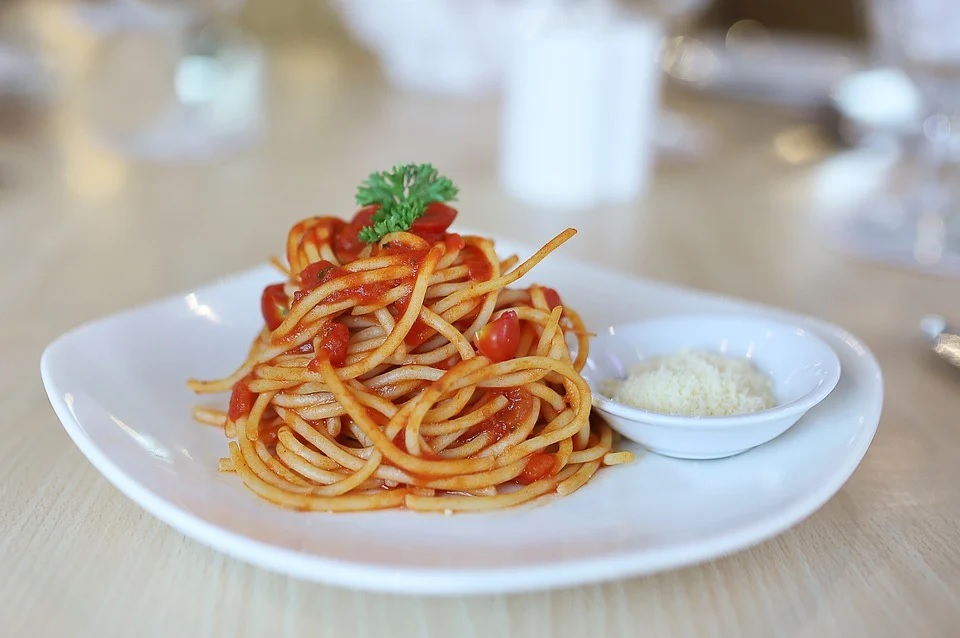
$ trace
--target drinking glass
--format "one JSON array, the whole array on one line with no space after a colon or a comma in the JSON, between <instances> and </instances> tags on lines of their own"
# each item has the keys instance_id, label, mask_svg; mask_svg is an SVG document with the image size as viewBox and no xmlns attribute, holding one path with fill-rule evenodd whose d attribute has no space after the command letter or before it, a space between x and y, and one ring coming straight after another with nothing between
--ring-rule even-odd
<instances>
[{"instance_id":1,"label":"drinking glass","mask_svg":"<svg viewBox=\"0 0 960 638\"><path fill-rule=\"evenodd\" d=\"M924 115L915 135L904 140L907 160L901 165L901 181L892 181L870 201L840 219L832 229L833 240L843 249L863 257L940 275L960 276L960 191L956 186L960 155L960 20L960 0L867 0L865 7L877 64L899 68L911 79L924 101Z\"/></svg>"},{"instance_id":2,"label":"drinking glass","mask_svg":"<svg viewBox=\"0 0 960 638\"><path fill-rule=\"evenodd\" d=\"M151 0L88 0L77 5L77 17L100 37L98 61L86 81L84 103L87 118L100 142L128 156L152 160L204 159L233 151L255 142L260 131L264 60L261 47L230 19L243 0L172 0L164 3Z\"/></svg>"}]
</instances>

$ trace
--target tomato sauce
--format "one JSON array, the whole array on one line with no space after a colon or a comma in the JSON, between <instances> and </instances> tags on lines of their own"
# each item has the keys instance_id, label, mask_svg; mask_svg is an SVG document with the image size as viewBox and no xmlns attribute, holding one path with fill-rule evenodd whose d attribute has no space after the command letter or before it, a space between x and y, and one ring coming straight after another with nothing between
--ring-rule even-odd
<instances>
[{"instance_id":1,"label":"tomato sauce","mask_svg":"<svg viewBox=\"0 0 960 638\"><path fill-rule=\"evenodd\" d=\"M233 387L229 403L228 413L228 418L235 421L249 414L257 395L249 389L249 382L253 379L249 375L236 383Z\"/></svg>"},{"instance_id":2,"label":"tomato sauce","mask_svg":"<svg viewBox=\"0 0 960 638\"><path fill-rule=\"evenodd\" d=\"M471 280L478 281L486 281L491 279L493 275L493 267L487 257L480 248L472 244L468 244L462 250L460 256L462 263L467 266L469 276Z\"/></svg>"},{"instance_id":3,"label":"tomato sauce","mask_svg":"<svg viewBox=\"0 0 960 638\"><path fill-rule=\"evenodd\" d=\"M530 455L526 466L519 476L516 478L516 482L524 485L528 485L536 481L555 474L556 458L553 454L539 452Z\"/></svg>"},{"instance_id":4,"label":"tomato sauce","mask_svg":"<svg viewBox=\"0 0 960 638\"><path fill-rule=\"evenodd\" d=\"M358 238L364 227L372 225L374 216L379 209L379 205L373 204L359 210L349 224L345 224L336 231L333 236L332 247L337 258L342 263L348 263L356 259L367 245ZM447 235L446 230L453 222L457 215L457 210L438 202L428 204L422 216L415 220L409 232L418 235L430 243L446 240Z\"/></svg>"},{"instance_id":5,"label":"tomato sauce","mask_svg":"<svg viewBox=\"0 0 960 638\"><path fill-rule=\"evenodd\" d=\"M409 453L405 440L405 430L401 430L393 439L394 445L404 452ZM419 454L415 455L419 458L434 460L441 458L440 456L421 447ZM417 474L420 483L425 482L440 477L436 476L423 474ZM385 418L381 420L385 422L380 425L385 424L386 420Z\"/></svg>"},{"instance_id":6,"label":"tomato sauce","mask_svg":"<svg viewBox=\"0 0 960 638\"><path fill-rule=\"evenodd\" d=\"M413 276L415 277L424 258L427 254L428 250L419 249L396 243L388 243L375 253L377 255L388 255L400 257L400 263L412 267L414 271Z\"/></svg>"},{"instance_id":7,"label":"tomato sauce","mask_svg":"<svg viewBox=\"0 0 960 638\"><path fill-rule=\"evenodd\" d=\"M306 267L299 276L301 289L294 293L293 304L297 303L320 286L338 278L354 274L342 267L334 265L327 261L321 260ZM376 302L397 285L397 280L363 283L352 288L348 287L332 293L323 299L321 303L335 303L349 299L355 301L359 304L368 304Z\"/></svg>"},{"instance_id":8,"label":"tomato sauce","mask_svg":"<svg viewBox=\"0 0 960 638\"><path fill-rule=\"evenodd\" d=\"M321 361L329 361L333 367L339 367L343 365L346 359L350 336L348 326L336 321L331 321L322 327L318 334L319 341L317 355L307 366L309 371L318 372Z\"/></svg>"},{"instance_id":9,"label":"tomato sauce","mask_svg":"<svg viewBox=\"0 0 960 638\"><path fill-rule=\"evenodd\" d=\"M376 204L359 209L349 224L335 218L316 218L315 227L307 230L304 239L308 236L316 243L325 243L319 240L326 238L341 264L355 261L367 245L359 239L360 230L370 225L379 208ZM282 323L291 305L300 301L316 288L337 278L350 275L349 271L326 260L320 260L309 265L298 274L300 288L290 300L283 294L282 285L271 287L262 300L263 313L268 325L273 329ZM408 279L366 283L331 293L322 303L334 303L350 300L362 305L374 305L392 290L402 285L412 285L423 259L427 253L425 249L388 244L374 249L375 253L402 256L401 262L413 267L413 276ZM422 216L415 221L410 231L431 243L443 241L448 251L470 249L459 234L445 232L457 215L457 210L436 202L428 205ZM421 345L435 333L418 319L405 340L409 346ZM476 277L490 277L484 273L492 272L481 251L474 247L473 252L467 250L467 258L472 259L473 265L468 267ZM398 316L406 310L410 295L395 303L394 308Z\"/></svg>"},{"instance_id":10,"label":"tomato sauce","mask_svg":"<svg viewBox=\"0 0 960 638\"><path fill-rule=\"evenodd\" d=\"M404 338L404 343L412 349L424 343L434 335L435 331L418 317L414 322L410 330ZM405 313L410 303L411 292L402 297L392 305L395 311L395 316L399 318Z\"/></svg>"},{"instance_id":11,"label":"tomato sauce","mask_svg":"<svg viewBox=\"0 0 960 638\"><path fill-rule=\"evenodd\" d=\"M486 431L492 435L492 443L499 441L514 430L523 420L529 416L533 401L530 394L518 388L495 390L491 393L492 397L503 396L508 399L508 403L504 408L477 424L468 429L466 433L460 437L459 442L464 443L470 441Z\"/></svg>"},{"instance_id":12,"label":"tomato sauce","mask_svg":"<svg viewBox=\"0 0 960 638\"><path fill-rule=\"evenodd\" d=\"M467 242L458 234L445 232L457 214L455 209L438 203L429 205L423 216L417 219L410 231L429 242L442 241L448 251L459 251L472 280L487 280L493 276L493 267L481 249ZM299 302L317 288L338 278L353 275L350 271L327 260L319 260L305 267L297 276L300 290L295 291L292 298L287 297L280 283L265 290L261 305L268 328L275 329L285 319L291 306ZM397 255L402 263L413 267L413 276L401 279L360 284L334 292L323 299L322 303L336 303L349 300L361 305L376 305L388 294L400 286L412 286L427 251L420 246L410 246L392 242L374 248L374 254ZM361 230L371 224L379 206L373 205L359 210L351 222L345 223L335 218L320 218L307 232L314 240L327 239L338 259L345 264L354 260L366 246L358 237ZM335 365L342 365L350 332L341 326L336 332L322 335L318 355L322 355ZM417 348L437 333L418 317L404 339L408 347ZM390 310L397 318L407 310L411 296L407 294L391 305ZM472 323L480 309L478 302L474 309L455 324L462 330ZM313 342L291 349L291 353L311 354L315 351ZM285 336L281 341L293 341L298 337L299 331ZM316 357L310 364L312 370L317 368Z\"/></svg>"},{"instance_id":13,"label":"tomato sauce","mask_svg":"<svg viewBox=\"0 0 960 638\"><path fill-rule=\"evenodd\" d=\"M462 333L471 326L479 314L482 307L482 301L477 301L464 317L454 322L453 325Z\"/></svg>"},{"instance_id":14,"label":"tomato sauce","mask_svg":"<svg viewBox=\"0 0 960 638\"><path fill-rule=\"evenodd\" d=\"M359 234L362 229L372 223L372 218L380 206L375 204L363 208L358 211L350 223L341 228L334 237L332 247L337 258L342 263L348 263L357 259L358 255L367 245L359 239Z\"/></svg>"},{"instance_id":15,"label":"tomato sauce","mask_svg":"<svg viewBox=\"0 0 960 638\"><path fill-rule=\"evenodd\" d=\"M279 345L284 344L292 344L302 338L307 329L302 326L302 324L298 324L293 331L285 335L278 339L273 339L272 343ZM294 347L294 351L306 352L305 344L300 346Z\"/></svg>"},{"instance_id":16,"label":"tomato sauce","mask_svg":"<svg viewBox=\"0 0 960 638\"><path fill-rule=\"evenodd\" d=\"M345 269L326 260L319 260L308 265L299 273L298 277L302 291L311 291L335 277L347 274Z\"/></svg>"},{"instance_id":17,"label":"tomato sauce","mask_svg":"<svg viewBox=\"0 0 960 638\"><path fill-rule=\"evenodd\" d=\"M449 370L461 360L459 356L453 356L436 363L432 364L432 367L442 370Z\"/></svg>"},{"instance_id":18,"label":"tomato sauce","mask_svg":"<svg viewBox=\"0 0 960 638\"><path fill-rule=\"evenodd\" d=\"M280 419L278 419L269 423L259 423L258 432L258 439L269 448L275 446L278 440L278 431L285 423Z\"/></svg>"},{"instance_id":19,"label":"tomato sauce","mask_svg":"<svg viewBox=\"0 0 960 638\"><path fill-rule=\"evenodd\" d=\"M462 250L465 246L465 242L462 236L456 233L448 233L444 238L444 243L448 253Z\"/></svg>"},{"instance_id":20,"label":"tomato sauce","mask_svg":"<svg viewBox=\"0 0 960 638\"><path fill-rule=\"evenodd\" d=\"M314 354L314 347L312 342L306 342L298 347L287 351L287 354Z\"/></svg>"}]
</instances>

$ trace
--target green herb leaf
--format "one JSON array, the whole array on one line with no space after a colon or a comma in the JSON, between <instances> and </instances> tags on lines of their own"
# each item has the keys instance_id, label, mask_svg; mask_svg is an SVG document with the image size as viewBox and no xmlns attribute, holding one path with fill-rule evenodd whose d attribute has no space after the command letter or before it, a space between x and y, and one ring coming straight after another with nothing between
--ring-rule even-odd
<instances>
[{"instance_id":1,"label":"green herb leaf","mask_svg":"<svg viewBox=\"0 0 960 638\"><path fill-rule=\"evenodd\" d=\"M359 235L360 240L369 243L375 243L388 233L410 230L414 221L421 216L430 203L453 201L459 191L448 178L440 175L431 164L408 164L395 166L391 170L372 174L359 187L356 196L357 205L366 206L378 203L380 207L372 218L372 224L362 229Z\"/></svg>"},{"instance_id":2,"label":"green herb leaf","mask_svg":"<svg viewBox=\"0 0 960 638\"><path fill-rule=\"evenodd\" d=\"M362 229L359 235L360 240L369 243L374 243L389 233L409 230L416 219L422 215L425 205L415 201L405 201L400 203L396 203L389 207L383 207L372 219L373 224ZM381 215L386 209L389 214Z\"/></svg>"}]
</instances>

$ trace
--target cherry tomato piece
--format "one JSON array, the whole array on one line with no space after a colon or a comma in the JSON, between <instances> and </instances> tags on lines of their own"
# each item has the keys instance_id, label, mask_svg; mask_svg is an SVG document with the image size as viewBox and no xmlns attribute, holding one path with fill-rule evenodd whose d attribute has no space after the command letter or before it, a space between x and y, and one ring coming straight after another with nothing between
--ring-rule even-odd
<instances>
[{"instance_id":1,"label":"cherry tomato piece","mask_svg":"<svg viewBox=\"0 0 960 638\"><path fill-rule=\"evenodd\" d=\"M308 365L308 369L316 372L319 368L319 363L323 360L328 360L335 367L341 367L346 359L350 336L348 327L341 323L334 321L323 327L319 334L320 340L318 346L317 355Z\"/></svg>"},{"instance_id":2,"label":"cherry tomato piece","mask_svg":"<svg viewBox=\"0 0 960 638\"><path fill-rule=\"evenodd\" d=\"M261 302L261 307L262 315L267 326L271 331L274 330L282 323L289 311L290 300L284 291L284 284L274 284L266 287L262 293Z\"/></svg>"},{"instance_id":3,"label":"cherry tomato piece","mask_svg":"<svg viewBox=\"0 0 960 638\"><path fill-rule=\"evenodd\" d=\"M551 311L558 306L562 304L560 297L556 290L544 286L540 286L548 306Z\"/></svg>"},{"instance_id":4,"label":"cherry tomato piece","mask_svg":"<svg viewBox=\"0 0 960 638\"><path fill-rule=\"evenodd\" d=\"M336 266L327 260L320 260L310 264L303 269L298 276L303 290L311 290L326 282Z\"/></svg>"},{"instance_id":5,"label":"cherry tomato piece","mask_svg":"<svg viewBox=\"0 0 960 638\"><path fill-rule=\"evenodd\" d=\"M333 245L336 256L343 264L355 260L366 244L359 239L359 233L364 227L371 225L373 217L380 205L373 204L360 209L355 215L350 223L340 230L337 234Z\"/></svg>"},{"instance_id":6,"label":"cherry tomato piece","mask_svg":"<svg viewBox=\"0 0 960 638\"><path fill-rule=\"evenodd\" d=\"M519 319L515 311L510 310L505 312L498 318L480 329L475 338L475 345L480 353L495 362L500 362L513 358L516 354L521 335Z\"/></svg>"},{"instance_id":7,"label":"cherry tomato piece","mask_svg":"<svg viewBox=\"0 0 960 638\"><path fill-rule=\"evenodd\" d=\"M452 224L458 213L455 209L439 202L433 202L427 206L422 216L415 220L410 231L431 243L443 240L447 229Z\"/></svg>"},{"instance_id":8,"label":"cherry tomato piece","mask_svg":"<svg viewBox=\"0 0 960 638\"><path fill-rule=\"evenodd\" d=\"M452 252L461 250L465 247L465 242L462 236L456 233L449 233L444 237L444 241L447 252Z\"/></svg>"},{"instance_id":9,"label":"cherry tomato piece","mask_svg":"<svg viewBox=\"0 0 960 638\"><path fill-rule=\"evenodd\" d=\"M493 267L489 260L482 250L473 243L464 247L460 255L460 259L463 264L467 266L469 276L471 280L478 281L487 281L493 277Z\"/></svg>"},{"instance_id":10,"label":"cherry tomato piece","mask_svg":"<svg viewBox=\"0 0 960 638\"><path fill-rule=\"evenodd\" d=\"M236 383L233 387L229 403L228 416L233 422L249 413L255 401L255 396L248 386L249 377L245 377Z\"/></svg>"}]
</instances>

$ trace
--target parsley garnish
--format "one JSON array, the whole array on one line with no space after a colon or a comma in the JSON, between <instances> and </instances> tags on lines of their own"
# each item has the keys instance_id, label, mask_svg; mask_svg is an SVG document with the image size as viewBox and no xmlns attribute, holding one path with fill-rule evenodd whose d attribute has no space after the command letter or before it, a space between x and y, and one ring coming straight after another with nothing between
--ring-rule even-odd
<instances>
[{"instance_id":1,"label":"parsley garnish","mask_svg":"<svg viewBox=\"0 0 960 638\"><path fill-rule=\"evenodd\" d=\"M372 219L372 224L363 228L359 234L359 240L373 244L389 233L410 230L415 220L422 216L430 203L451 201L455 199L458 191L449 178L439 175L437 170L430 164L409 164L394 167L389 171L373 173L359 187L356 196L356 203L361 206L376 204L380 206Z\"/></svg>"}]
</instances>

